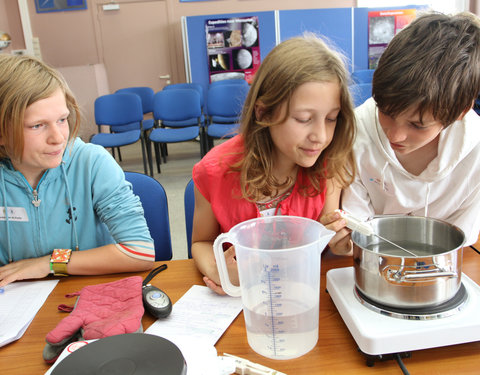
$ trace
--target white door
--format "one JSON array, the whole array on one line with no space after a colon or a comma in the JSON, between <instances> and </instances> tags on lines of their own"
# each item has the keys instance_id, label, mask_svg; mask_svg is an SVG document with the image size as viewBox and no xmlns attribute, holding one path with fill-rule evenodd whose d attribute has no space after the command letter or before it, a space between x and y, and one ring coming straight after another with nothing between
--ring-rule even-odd
<instances>
[{"instance_id":1,"label":"white door","mask_svg":"<svg viewBox=\"0 0 480 375\"><path fill-rule=\"evenodd\" d=\"M120 8L116 10L104 10L102 5L98 4L98 17L101 35L101 46L111 93L121 88L136 86L149 86L156 92L162 89L164 85L170 83L171 72L170 57L171 50L169 46L167 10L166 1L155 1L118 2Z\"/></svg>"}]
</instances>

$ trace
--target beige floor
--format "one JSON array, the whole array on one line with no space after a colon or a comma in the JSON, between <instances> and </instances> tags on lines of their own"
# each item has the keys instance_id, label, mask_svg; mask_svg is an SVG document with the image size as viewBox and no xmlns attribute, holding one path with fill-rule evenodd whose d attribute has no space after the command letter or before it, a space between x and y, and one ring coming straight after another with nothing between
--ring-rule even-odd
<instances>
[{"instance_id":1,"label":"beige floor","mask_svg":"<svg viewBox=\"0 0 480 375\"><path fill-rule=\"evenodd\" d=\"M163 186L166 191L168 200L170 224L173 252L173 259L183 259L187 258L187 247L184 214L184 190L188 182L191 178L191 174L193 165L200 160L200 146L198 142L193 141L167 145L169 154L166 164L161 164L161 174L157 173L154 164L154 178L158 180ZM133 171L143 173L142 157L140 143L138 143L121 148L122 156L122 162L118 162L125 171Z\"/></svg>"}]
</instances>

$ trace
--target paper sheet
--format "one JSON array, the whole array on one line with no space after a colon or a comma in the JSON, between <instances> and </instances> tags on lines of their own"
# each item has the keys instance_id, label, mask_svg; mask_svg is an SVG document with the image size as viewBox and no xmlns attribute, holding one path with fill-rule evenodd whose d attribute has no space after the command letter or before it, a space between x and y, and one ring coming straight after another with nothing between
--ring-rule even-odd
<instances>
[{"instance_id":1,"label":"paper sheet","mask_svg":"<svg viewBox=\"0 0 480 375\"><path fill-rule=\"evenodd\" d=\"M208 345L214 345L242 309L242 305L241 298L217 295L206 286L193 285L173 306L172 312L169 317L163 319L159 319L148 328L145 332L166 338L173 342L179 341L190 340L201 341Z\"/></svg>"},{"instance_id":2,"label":"paper sheet","mask_svg":"<svg viewBox=\"0 0 480 375\"><path fill-rule=\"evenodd\" d=\"M161 336L176 344L184 355L187 365L187 375L198 375L229 374L233 371L220 370L222 366L218 359L215 344L242 309L241 298L218 295L205 286L193 285L173 306L171 315L164 319L159 319L148 328L145 333Z\"/></svg>"},{"instance_id":3,"label":"paper sheet","mask_svg":"<svg viewBox=\"0 0 480 375\"><path fill-rule=\"evenodd\" d=\"M44 303L48 296L55 287L59 280L43 280L39 281L25 282L23 281L10 284L4 287L4 292L0 294L0 347L18 339L23 335L38 311Z\"/></svg>"}]
</instances>

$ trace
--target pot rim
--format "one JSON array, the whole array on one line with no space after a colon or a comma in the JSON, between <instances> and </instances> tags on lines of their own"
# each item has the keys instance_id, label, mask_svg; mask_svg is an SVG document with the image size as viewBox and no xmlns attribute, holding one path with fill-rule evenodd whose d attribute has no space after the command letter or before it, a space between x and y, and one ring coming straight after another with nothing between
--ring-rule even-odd
<instances>
[{"instance_id":1,"label":"pot rim","mask_svg":"<svg viewBox=\"0 0 480 375\"><path fill-rule=\"evenodd\" d=\"M458 232L462 237L462 242L456 248L444 251L444 252L434 254L417 256L407 255L400 255L384 253L380 251L375 251L371 249L366 248L357 243L353 238L353 234L357 233L362 236L368 237L357 231L352 231L351 238L353 245L353 247L357 247L364 251L366 251L379 256L386 256L394 258L404 259L405 258L410 259L414 259L431 258L435 256L441 256L452 252L456 252L463 249L466 241L466 236L462 229L455 225L447 222L447 221L430 217L422 216L407 215L397 214L390 214L386 215L375 215L367 220L368 224L376 219L380 219L411 218L415 220L422 220L436 222L443 224Z\"/></svg>"}]
</instances>

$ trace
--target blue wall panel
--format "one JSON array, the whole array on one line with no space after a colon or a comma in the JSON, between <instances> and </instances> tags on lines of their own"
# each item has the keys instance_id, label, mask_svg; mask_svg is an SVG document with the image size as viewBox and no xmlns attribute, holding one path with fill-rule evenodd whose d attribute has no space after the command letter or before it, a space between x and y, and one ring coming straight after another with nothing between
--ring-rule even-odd
<instances>
[{"instance_id":1,"label":"blue wall panel","mask_svg":"<svg viewBox=\"0 0 480 375\"><path fill-rule=\"evenodd\" d=\"M341 50L346 57L350 60L352 56L352 8L331 8L327 9L289 10L279 11L280 27L280 38L282 41L292 37L301 35L307 31L327 37L337 48Z\"/></svg>"},{"instance_id":2,"label":"blue wall panel","mask_svg":"<svg viewBox=\"0 0 480 375\"><path fill-rule=\"evenodd\" d=\"M425 9L425 6L411 6L370 8L336 8L278 11L279 19L280 40L284 40L294 36L302 35L306 30L325 36L344 53L349 60L349 67L350 71L368 69L368 12L373 11L400 9ZM208 89L209 81L208 61L206 46L205 21L209 19L258 16L259 22L259 37L261 56L262 61L275 45L276 38L275 11L257 12L194 16L186 17L187 33L190 60L191 82L199 83Z\"/></svg>"}]
</instances>

